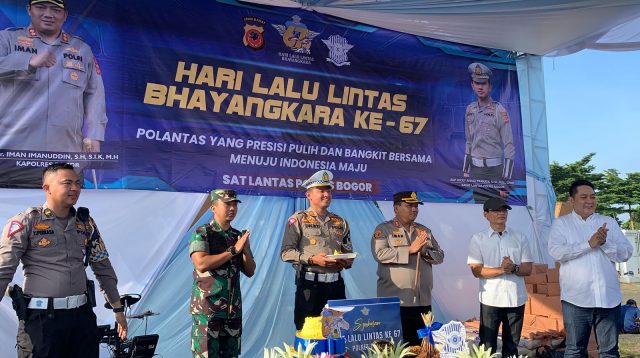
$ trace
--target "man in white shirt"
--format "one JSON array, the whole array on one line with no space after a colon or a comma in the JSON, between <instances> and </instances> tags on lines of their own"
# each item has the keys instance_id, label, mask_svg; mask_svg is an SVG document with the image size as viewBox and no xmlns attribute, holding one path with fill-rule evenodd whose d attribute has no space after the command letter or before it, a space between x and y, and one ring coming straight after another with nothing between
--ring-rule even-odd
<instances>
[{"instance_id":1,"label":"man in white shirt","mask_svg":"<svg viewBox=\"0 0 640 358\"><path fill-rule=\"evenodd\" d=\"M571 213L556 219L552 226L548 242L549 253L553 259L561 263L560 272L561 297L565 330L567 335L565 357L586 357L590 333L594 326L600 357L619 357L617 320L622 299L618 277L614 262L626 262L633 254L633 248L614 218L600 215L595 213L597 202L593 184L586 180L575 180L569 188L570 201L575 209Z\"/></svg>"},{"instance_id":2,"label":"man in white shirt","mask_svg":"<svg viewBox=\"0 0 640 358\"><path fill-rule=\"evenodd\" d=\"M479 278L480 322L480 344L491 347L492 353L496 353L498 330L502 323L502 357L518 356L518 346L523 324L525 304L527 300L527 294L523 277L531 274L533 260L530 251L528 241L523 235L506 226L508 211L512 209L503 199L494 197L486 201L483 206L484 216L489 223L490 227L473 235L469 247L469 253L467 262L474 276Z\"/></svg>"}]
</instances>

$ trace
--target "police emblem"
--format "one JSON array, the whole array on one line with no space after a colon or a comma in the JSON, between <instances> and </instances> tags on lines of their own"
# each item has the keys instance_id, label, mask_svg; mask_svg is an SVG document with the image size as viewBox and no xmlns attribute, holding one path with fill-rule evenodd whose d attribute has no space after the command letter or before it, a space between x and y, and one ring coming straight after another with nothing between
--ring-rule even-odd
<instances>
[{"instance_id":1,"label":"police emblem","mask_svg":"<svg viewBox=\"0 0 640 358\"><path fill-rule=\"evenodd\" d=\"M266 21L255 17L244 17L243 20L245 21L243 41L244 45L254 50L258 50L263 48L265 43L264 34L264 26L266 23Z\"/></svg>"},{"instance_id":2,"label":"police emblem","mask_svg":"<svg viewBox=\"0 0 640 358\"><path fill-rule=\"evenodd\" d=\"M51 241L44 237L40 239L39 239L36 244L39 247L46 247L50 245L51 243Z\"/></svg>"},{"instance_id":3,"label":"police emblem","mask_svg":"<svg viewBox=\"0 0 640 358\"><path fill-rule=\"evenodd\" d=\"M320 33L310 30L307 26L301 22L301 17L296 15L283 25L276 24L272 25L278 32L281 35L286 46L294 52L305 54L310 54L311 45L313 40Z\"/></svg>"},{"instance_id":4,"label":"police emblem","mask_svg":"<svg viewBox=\"0 0 640 358\"><path fill-rule=\"evenodd\" d=\"M339 35L332 35L327 39L323 39L322 41L329 49L329 57L326 58L327 61L332 63L337 66L341 66L350 65L350 61L348 59L347 52L355 46L348 43L346 38Z\"/></svg>"},{"instance_id":5,"label":"police emblem","mask_svg":"<svg viewBox=\"0 0 640 358\"><path fill-rule=\"evenodd\" d=\"M310 239L310 243L311 245L315 245L317 244L317 240L315 238L311 238L313 239Z\"/></svg>"},{"instance_id":6,"label":"police emblem","mask_svg":"<svg viewBox=\"0 0 640 358\"><path fill-rule=\"evenodd\" d=\"M413 200L417 200L417 196L416 192L412 192L411 195L411 199Z\"/></svg>"},{"instance_id":7,"label":"police emblem","mask_svg":"<svg viewBox=\"0 0 640 358\"><path fill-rule=\"evenodd\" d=\"M478 63L475 67L474 72L476 76L478 76L482 75L482 70L479 64Z\"/></svg>"},{"instance_id":8,"label":"police emblem","mask_svg":"<svg viewBox=\"0 0 640 358\"><path fill-rule=\"evenodd\" d=\"M329 182L329 176L327 172L325 171L324 173L323 171L322 180L325 182Z\"/></svg>"},{"instance_id":9,"label":"police emblem","mask_svg":"<svg viewBox=\"0 0 640 358\"><path fill-rule=\"evenodd\" d=\"M383 235L382 234L381 230L376 230L374 233L373 237L377 239L379 238Z\"/></svg>"},{"instance_id":10,"label":"police emblem","mask_svg":"<svg viewBox=\"0 0 640 358\"><path fill-rule=\"evenodd\" d=\"M79 77L77 71L76 73L75 71L70 73L70 79L74 81L77 81Z\"/></svg>"}]
</instances>

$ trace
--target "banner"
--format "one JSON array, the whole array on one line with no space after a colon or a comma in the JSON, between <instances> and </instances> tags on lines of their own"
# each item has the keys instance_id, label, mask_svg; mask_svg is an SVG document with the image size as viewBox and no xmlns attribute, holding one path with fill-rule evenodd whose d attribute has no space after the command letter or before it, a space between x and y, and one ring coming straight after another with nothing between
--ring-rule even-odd
<instances>
[{"instance_id":1,"label":"banner","mask_svg":"<svg viewBox=\"0 0 640 358\"><path fill-rule=\"evenodd\" d=\"M382 298L351 299L339 300L329 300L326 307L333 308L351 308L340 317L345 323L340 333L341 337L345 338L347 351L360 354L366 354L372 343L376 341L392 342L397 345L403 338L402 326L400 318L400 300L396 297L386 297Z\"/></svg>"},{"instance_id":2,"label":"banner","mask_svg":"<svg viewBox=\"0 0 640 358\"><path fill-rule=\"evenodd\" d=\"M51 161L68 161L83 170L86 187L205 192L217 187L232 188L249 195L302 196L301 182L320 169L334 173L335 197L363 199L390 199L394 191L413 190L424 200L434 202L479 202L492 195L508 196L509 204L526 205L525 168L517 76L514 59L504 52L438 41L341 20L300 9L267 7L229 1L157 1L70 2L62 36L50 47L41 44L21 1L0 5L0 27L26 27L2 32L0 48L0 144L0 169L5 172L3 186L20 186L28 180L28 170L38 172ZM57 63L47 68L24 65L39 52L51 51ZM473 79L486 78L484 89L474 88Z\"/></svg>"}]
</instances>

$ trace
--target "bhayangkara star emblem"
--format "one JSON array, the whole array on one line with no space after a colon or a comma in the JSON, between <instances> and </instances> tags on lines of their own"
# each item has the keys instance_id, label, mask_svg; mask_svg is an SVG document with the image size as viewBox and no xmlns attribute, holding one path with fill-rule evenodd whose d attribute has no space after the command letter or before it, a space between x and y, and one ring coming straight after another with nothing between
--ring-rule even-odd
<instances>
[{"instance_id":1,"label":"bhayangkara star emblem","mask_svg":"<svg viewBox=\"0 0 640 358\"><path fill-rule=\"evenodd\" d=\"M350 61L348 59L347 52L355 46L348 43L346 38L339 35L332 35L327 39L323 39L322 42L330 49L329 56L326 60L338 66L350 65Z\"/></svg>"}]
</instances>

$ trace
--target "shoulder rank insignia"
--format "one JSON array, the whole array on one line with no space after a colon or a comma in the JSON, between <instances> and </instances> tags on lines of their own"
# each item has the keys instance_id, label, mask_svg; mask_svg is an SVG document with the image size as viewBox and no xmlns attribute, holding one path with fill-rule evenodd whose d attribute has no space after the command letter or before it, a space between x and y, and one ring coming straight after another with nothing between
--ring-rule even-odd
<instances>
[{"instance_id":1,"label":"shoulder rank insignia","mask_svg":"<svg viewBox=\"0 0 640 358\"><path fill-rule=\"evenodd\" d=\"M44 217L50 218L54 216L54 214L52 210L48 208L44 209L43 214L46 216Z\"/></svg>"},{"instance_id":2,"label":"shoulder rank insignia","mask_svg":"<svg viewBox=\"0 0 640 358\"><path fill-rule=\"evenodd\" d=\"M61 37L61 41L65 43L68 43L69 41L69 36L66 32L62 32Z\"/></svg>"},{"instance_id":3,"label":"shoulder rank insignia","mask_svg":"<svg viewBox=\"0 0 640 358\"><path fill-rule=\"evenodd\" d=\"M393 221L393 225L396 227L400 227L400 224L398 220L397 219Z\"/></svg>"},{"instance_id":4,"label":"shoulder rank insignia","mask_svg":"<svg viewBox=\"0 0 640 358\"><path fill-rule=\"evenodd\" d=\"M24 229L24 225L21 222L17 221L12 221L9 228L7 236L10 237Z\"/></svg>"}]
</instances>

